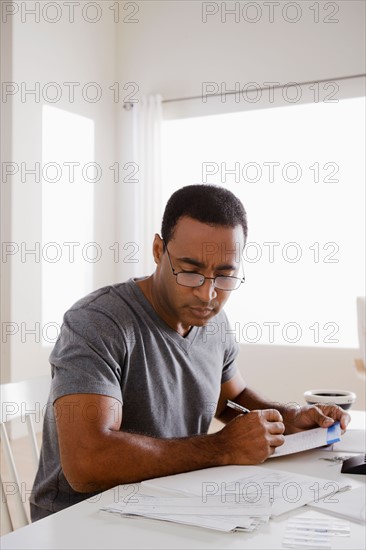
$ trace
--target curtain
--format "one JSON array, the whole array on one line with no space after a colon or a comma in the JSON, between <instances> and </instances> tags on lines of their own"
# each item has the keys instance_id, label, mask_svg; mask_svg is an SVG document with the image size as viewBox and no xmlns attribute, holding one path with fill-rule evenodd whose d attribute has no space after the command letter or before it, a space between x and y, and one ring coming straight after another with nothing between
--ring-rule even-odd
<instances>
[{"instance_id":1,"label":"curtain","mask_svg":"<svg viewBox=\"0 0 366 550\"><path fill-rule=\"evenodd\" d=\"M120 154L123 177L119 191L119 196L117 217L119 221L117 228L119 239L123 245L125 252L121 255L118 270L118 278L124 280L128 277L149 275L153 272L155 264L152 255L152 244L155 233L160 233L162 210L161 153L161 138L162 100L160 95L145 95L135 103L125 104L121 118L120 137Z\"/></svg>"}]
</instances>

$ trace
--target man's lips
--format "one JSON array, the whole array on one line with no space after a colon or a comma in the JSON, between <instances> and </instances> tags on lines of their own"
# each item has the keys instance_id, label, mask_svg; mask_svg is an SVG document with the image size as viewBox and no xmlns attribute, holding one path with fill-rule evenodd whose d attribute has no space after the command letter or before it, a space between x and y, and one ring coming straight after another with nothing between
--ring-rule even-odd
<instances>
[{"instance_id":1,"label":"man's lips","mask_svg":"<svg viewBox=\"0 0 366 550\"><path fill-rule=\"evenodd\" d=\"M190 305L190 309L195 316L202 318L207 316L212 312L214 308L209 307L191 306Z\"/></svg>"}]
</instances>

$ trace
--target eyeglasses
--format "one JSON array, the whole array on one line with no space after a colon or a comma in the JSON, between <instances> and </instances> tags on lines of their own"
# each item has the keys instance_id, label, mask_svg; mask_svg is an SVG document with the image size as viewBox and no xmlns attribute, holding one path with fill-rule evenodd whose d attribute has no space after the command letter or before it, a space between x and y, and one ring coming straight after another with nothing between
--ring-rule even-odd
<instances>
[{"instance_id":1,"label":"eyeglasses","mask_svg":"<svg viewBox=\"0 0 366 550\"><path fill-rule=\"evenodd\" d=\"M167 253L170 265L173 274L176 278L176 281L179 285L187 287L199 287L203 285L206 279L213 281L213 284L216 289L227 291L237 290L244 281L245 283L245 277L240 278L233 276L228 276L206 277L200 273L194 272L187 272L183 271L177 272L173 268L170 255L166 244L164 242Z\"/></svg>"}]
</instances>

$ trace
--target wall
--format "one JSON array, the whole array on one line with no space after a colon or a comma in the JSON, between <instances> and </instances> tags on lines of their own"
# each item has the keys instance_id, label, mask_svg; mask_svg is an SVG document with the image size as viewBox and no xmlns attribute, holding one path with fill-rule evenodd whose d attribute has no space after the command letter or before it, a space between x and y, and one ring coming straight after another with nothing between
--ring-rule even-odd
<instances>
[{"instance_id":1,"label":"wall","mask_svg":"<svg viewBox=\"0 0 366 550\"><path fill-rule=\"evenodd\" d=\"M339 349L317 348L294 346L254 345L240 345L238 364L241 372L248 385L257 389L270 398L279 402L304 404L303 394L305 390L326 388L353 391L357 397L353 408L365 410L366 406L365 391L365 376L361 376L356 370L355 361L360 355L359 350L347 349Z\"/></svg>"},{"instance_id":2,"label":"wall","mask_svg":"<svg viewBox=\"0 0 366 550\"><path fill-rule=\"evenodd\" d=\"M2 204L3 239L10 244L14 253L3 258L2 309L3 346L2 353L2 382L29 378L49 371L48 356L52 348L40 346L40 334L43 328L36 325L41 320L41 268L40 255L29 253L22 257L20 251L32 250L41 240L41 211L42 205L41 184L35 180L35 176L21 169L21 162L28 169L34 168L36 162L42 163L42 107L49 105L92 119L95 125L95 160L103 168L103 176L100 182L93 184L95 203L95 226L94 239L104 250L114 242L114 195L115 187L109 166L113 164L115 157L115 116L116 104L113 100L113 93L107 89L115 82L115 39L116 25L111 12L101 5L101 17L93 10L82 12L83 3L77 5L72 15L64 3L51 3L45 12L43 2L14 2L11 12L3 12L2 23L3 39L8 47L3 53L2 73L4 81L9 84L8 95L3 97L2 109L5 116L6 141L2 147L3 162L13 162L14 173L2 179L2 194L5 199ZM115 280L115 264L102 261L95 265L93 280L94 288ZM86 84L95 82L103 92L99 101L89 101L94 96L84 93ZM76 82L74 98L65 82ZM68 224L68 212L64 211L64 224ZM48 87L51 82L56 83L56 87ZM58 97L55 93L56 89L62 93ZM36 89L36 94L25 92Z\"/></svg>"},{"instance_id":3,"label":"wall","mask_svg":"<svg viewBox=\"0 0 366 550\"><path fill-rule=\"evenodd\" d=\"M132 10L126 12L126 21L119 24L118 43L118 76L121 83L134 82L138 85L141 93L160 93L164 100L200 96L203 82L215 82L227 89L234 89L237 81L241 88L245 83L254 82L261 85L266 82L290 83L326 79L365 73L364 36L365 4L357 1L317 2L319 8L318 23L313 2L244 2L154 1L133 2L140 10L131 17L137 22L130 24L128 15ZM236 15L225 14L225 10L237 8ZM206 24L204 14L209 10L218 12L207 16ZM275 5L272 13L269 5ZM258 18L258 22L248 22Z\"/></svg>"}]
</instances>

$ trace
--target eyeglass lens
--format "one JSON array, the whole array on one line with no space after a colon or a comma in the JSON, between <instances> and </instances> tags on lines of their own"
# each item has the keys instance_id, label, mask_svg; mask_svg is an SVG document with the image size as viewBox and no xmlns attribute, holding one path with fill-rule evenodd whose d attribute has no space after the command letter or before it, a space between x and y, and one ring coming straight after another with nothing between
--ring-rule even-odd
<instances>
[{"instance_id":1,"label":"eyeglass lens","mask_svg":"<svg viewBox=\"0 0 366 550\"><path fill-rule=\"evenodd\" d=\"M177 274L177 283L184 286L195 287L202 286L205 280L205 277L197 273L187 273L181 272ZM218 276L215 280L214 286L219 289L224 290L233 290L237 288L240 284L240 279L234 277L230 277Z\"/></svg>"}]
</instances>

